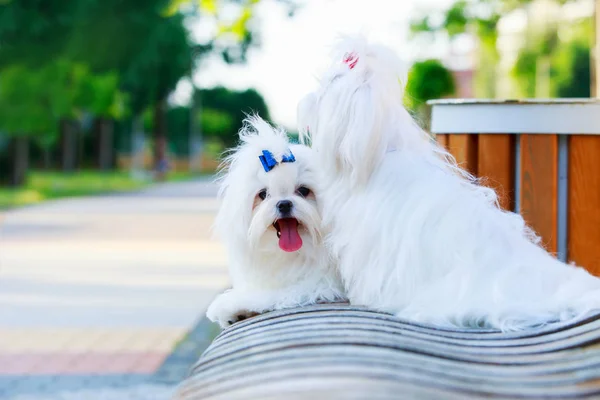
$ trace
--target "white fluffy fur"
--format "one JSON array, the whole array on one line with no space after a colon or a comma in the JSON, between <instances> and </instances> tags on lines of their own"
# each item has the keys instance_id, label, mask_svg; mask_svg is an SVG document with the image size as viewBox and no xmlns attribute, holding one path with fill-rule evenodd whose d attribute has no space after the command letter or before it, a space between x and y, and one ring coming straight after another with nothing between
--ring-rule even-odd
<instances>
[{"instance_id":1,"label":"white fluffy fur","mask_svg":"<svg viewBox=\"0 0 600 400\"><path fill-rule=\"evenodd\" d=\"M503 330L517 330L578 317L586 312L600 308L600 280L580 268L559 262L539 245L539 240L519 215L499 209L495 191L479 184L466 172L416 124L402 104L403 90L399 62L389 49L368 44L363 38L343 40L336 50L333 64L322 79L319 89L305 98L299 105L299 127L310 139L322 169L324 225L331 231L328 243L337 262L351 303L394 313L400 317L444 326L491 327ZM360 59L353 70L342 62L344 54L354 52Z\"/></svg>"},{"instance_id":2,"label":"white fluffy fur","mask_svg":"<svg viewBox=\"0 0 600 400\"><path fill-rule=\"evenodd\" d=\"M220 196L222 201L215 223L215 231L225 245L229 258L231 279L233 288L218 296L209 307L207 317L225 327L247 316L272 310L310 304L322 301L330 302L342 299L342 284L336 269L332 265L322 241L321 220L318 205L320 191L316 180L312 150L308 147L300 145L290 145L285 132L274 128L258 117L250 117L240 132L241 145L226 159L221 182ZM279 248L277 235L272 223L279 217L276 204L284 198L293 202L292 216L300 222L299 232L304 244L297 252L287 253ZM279 162L290 148L296 159L293 163L280 163L269 172L265 172L259 159L263 150L269 150ZM297 188L302 185L311 189L312 194L304 198L297 193ZM268 195L262 202L257 193L266 188Z\"/></svg>"}]
</instances>

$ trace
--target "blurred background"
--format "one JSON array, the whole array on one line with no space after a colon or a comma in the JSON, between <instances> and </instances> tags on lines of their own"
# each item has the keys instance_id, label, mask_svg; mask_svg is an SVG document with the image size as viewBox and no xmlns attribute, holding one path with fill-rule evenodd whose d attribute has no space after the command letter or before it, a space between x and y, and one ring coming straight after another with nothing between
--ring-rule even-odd
<instances>
[{"instance_id":1,"label":"blurred background","mask_svg":"<svg viewBox=\"0 0 600 400\"><path fill-rule=\"evenodd\" d=\"M538 98L595 96L594 64L595 22L600 14L600 1L590 0L157 0L0 0L0 398L31 395L35 399L54 398L53 393L86 389L133 387L151 383L166 385L167 391L182 378L217 330L201 317L213 296L228 284L225 252L209 233L218 204L212 178L222 152L235 144L244 114L254 112L294 133L297 100L316 86L316 77L327 61L330 47L340 34L360 32L396 50L411 68L405 102L426 127L430 116L425 101L438 98ZM162 391L141 389L135 395L114 394L114 398L167 398ZM71 398L96 399L91 393Z\"/></svg>"},{"instance_id":2,"label":"blurred background","mask_svg":"<svg viewBox=\"0 0 600 400\"><path fill-rule=\"evenodd\" d=\"M592 46L594 35L594 0L435 0L398 2L375 0L367 6L359 1L242 0L150 0L139 2L78 0L68 1L1 0L0 8L0 205L18 205L81 192L136 188L153 179L181 179L190 175L214 171L219 153L233 144L245 112L255 112L294 131L296 100L314 86L314 76L327 58L328 47L339 33L362 32L395 48L412 68L406 104L420 112L426 100L442 97L511 98L588 97L592 94ZM92 183L102 177L105 186ZM7 186L23 189L7 191Z\"/></svg>"}]
</instances>

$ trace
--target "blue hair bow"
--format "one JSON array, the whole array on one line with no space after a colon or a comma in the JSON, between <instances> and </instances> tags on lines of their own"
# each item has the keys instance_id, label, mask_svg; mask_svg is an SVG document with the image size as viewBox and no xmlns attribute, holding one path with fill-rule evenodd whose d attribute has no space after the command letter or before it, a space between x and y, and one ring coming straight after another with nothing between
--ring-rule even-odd
<instances>
[{"instance_id":1,"label":"blue hair bow","mask_svg":"<svg viewBox=\"0 0 600 400\"><path fill-rule=\"evenodd\" d=\"M264 169L266 173L267 172L271 171L278 163L271 152L267 150L262 150L263 155L259 156L259 158ZM284 163L291 163L296 161L294 156L292 152L288 149L288 153L283 155L281 162Z\"/></svg>"}]
</instances>

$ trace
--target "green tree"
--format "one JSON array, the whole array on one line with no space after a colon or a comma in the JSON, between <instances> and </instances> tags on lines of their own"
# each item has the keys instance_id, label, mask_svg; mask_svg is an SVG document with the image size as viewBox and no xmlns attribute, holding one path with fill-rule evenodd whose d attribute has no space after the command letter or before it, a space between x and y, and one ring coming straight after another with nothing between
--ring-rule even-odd
<instances>
[{"instance_id":1,"label":"green tree","mask_svg":"<svg viewBox=\"0 0 600 400\"><path fill-rule=\"evenodd\" d=\"M35 71L21 65L3 68L0 72L0 130L8 139L5 144L7 148L0 156L0 183L17 186L24 183L28 166L28 156L29 140L43 135L56 135L56 124L51 105L52 92L46 84L46 76L45 71Z\"/></svg>"},{"instance_id":2,"label":"green tree","mask_svg":"<svg viewBox=\"0 0 600 400\"><path fill-rule=\"evenodd\" d=\"M38 67L59 56L64 55L66 46L69 42L71 35L72 27L76 17L76 10L80 1L14 0L5 0L0 3L0 42L2 46L0 53L0 67L9 65L14 63L27 64Z\"/></svg>"},{"instance_id":3,"label":"green tree","mask_svg":"<svg viewBox=\"0 0 600 400\"><path fill-rule=\"evenodd\" d=\"M250 23L257 0L187 0L149 0L142 2L115 0L76 0L67 2L39 0L4 0L0 5L0 68L18 64L41 68L57 59L66 60L73 65L85 65L90 76L100 78L113 74L118 76L118 91L106 80L94 96L117 99L113 102L95 98L86 103L86 111L92 111L100 121L115 119L113 104L123 104L119 99L126 98L133 118L137 118L149 108L152 112L156 164L160 164L165 158L167 97L182 77L191 76L203 54L218 52L227 63L244 62L248 50L257 44L258 35L257 26ZM217 24L218 28L204 43L194 43L189 40L186 24L187 19ZM70 120L77 109L68 91L63 91L64 98L50 96L51 108L61 109L59 120ZM289 5L291 13L296 3L288 0L277 0ZM102 102L105 106L95 107Z\"/></svg>"},{"instance_id":4,"label":"green tree","mask_svg":"<svg viewBox=\"0 0 600 400\"><path fill-rule=\"evenodd\" d=\"M414 110L420 110L428 100L437 99L454 94L455 92L455 82L452 74L439 60L431 59L415 63L409 72L409 76L406 91L406 102L409 107Z\"/></svg>"},{"instance_id":5,"label":"green tree","mask_svg":"<svg viewBox=\"0 0 600 400\"><path fill-rule=\"evenodd\" d=\"M205 137L223 141L223 137L228 138L235 135L231 134L236 131L236 124L234 121L234 116L229 112L221 110L208 108L210 109L204 109L200 116L200 123ZM230 140L226 141L230 143Z\"/></svg>"},{"instance_id":6,"label":"green tree","mask_svg":"<svg viewBox=\"0 0 600 400\"><path fill-rule=\"evenodd\" d=\"M53 119L58 126L58 136L40 138L39 142L46 148L58 139L60 151L60 166L63 171L73 171L77 165L77 154L78 144L81 140L79 119L97 95L93 88L88 88L90 80L93 79L86 65L74 63L68 59L58 58L43 64L39 70L43 73L46 89L49 94L49 105Z\"/></svg>"},{"instance_id":7,"label":"green tree","mask_svg":"<svg viewBox=\"0 0 600 400\"><path fill-rule=\"evenodd\" d=\"M557 61L556 68L557 75L556 82L556 93L557 97L568 98L584 98L591 97L591 68L590 46L580 42L574 41L560 51L568 54L557 56L565 63L560 65Z\"/></svg>"},{"instance_id":8,"label":"green tree","mask_svg":"<svg viewBox=\"0 0 600 400\"><path fill-rule=\"evenodd\" d=\"M552 97L591 97L591 62L590 57L592 30L590 20L583 20L570 25L559 35L560 27L556 26L544 36L532 34L533 38L520 51L512 71L513 78L517 84L517 97L539 97L540 95ZM547 93L541 95L538 87L541 72L547 73L548 84ZM540 71L540 60L547 60L547 71Z\"/></svg>"},{"instance_id":9,"label":"green tree","mask_svg":"<svg viewBox=\"0 0 600 400\"><path fill-rule=\"evenodd\" d=\"M206 138L218 141L225 147L231 147L237 143L237 132L241 127L244 119L251 114L257 114L266 120L270 120L270 116L267 104L262 96L255 89L249 89L242 91L236 91L221 87L201 90L195 93L196 101L202 104L203 112L201 119L202 130Z\"/></svg>"},{"instance_id":10,"label":"green tree","mask_svg":"<svg viewBox=\"0 0 600 400\"><path fill-rule=\"evenodd\" d=\"M101 2L85 1L81 3L73 30L75 39L70 43L69 50L73 57L90 65L91 71L118 71L122 89L129 94L132 113L139 116L147 106L153 110L154 127L155 161L156 165L163 163L166 156L166 123L165 118L167 97L182 77L190 74L192 63L192 54L187 31L183 24L183 15L176 13L167 15L165 11L170 5L169 0L148 0L141 5L134 2L126 2L119 0L106 0ZM109 122L101 115L98 121L99 139L107 140L106 126Z\"/></svg>"},{"instance_id":11,"label":"green tree","mask_svg":"<svg viewBox=\"0 0 600 400\"><path fill-rule=\"evenodd\" d=\"M119 75L114 72L109 72L111 73L91 75L88 80L87 89L93 93L93 96L86 95L86 109L95 116L94 127L94 138L96 151L96 164L99 169L104 170L112 168L115 160L114 149L114 122L119 121L129 115L129 96L120 89Z\"/></svg>"}]
</instances>

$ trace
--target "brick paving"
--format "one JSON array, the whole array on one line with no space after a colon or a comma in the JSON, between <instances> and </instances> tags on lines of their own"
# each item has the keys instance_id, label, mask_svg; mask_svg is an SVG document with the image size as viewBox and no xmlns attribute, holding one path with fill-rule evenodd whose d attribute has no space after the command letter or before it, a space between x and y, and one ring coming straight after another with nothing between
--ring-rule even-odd
<instances>
[{"instance_id":1,"label":"brick paving","mask_svg":"<svg viewBox=\"0 0 600 400\"><path fill-rule=\"evenodd\" d=\"M95 398L90 393L104 393L104 398L110 398L111 389L115 398L146 400L150 393L166 395L183 377L219 329L201 317L213 296L227 284L226 261L222 247L212 240L209 232L217 205L214 185L201 181L197 182L162 185L136 194L67 200L6 212L0 222L0 399ZM125 398L118 389L132 387Z\"/></svg>"}]
</instances>

